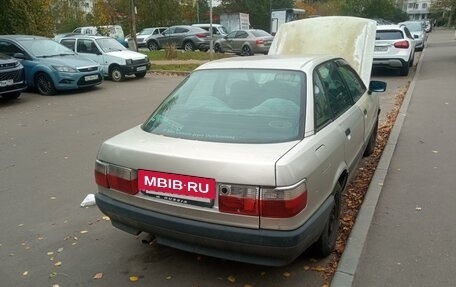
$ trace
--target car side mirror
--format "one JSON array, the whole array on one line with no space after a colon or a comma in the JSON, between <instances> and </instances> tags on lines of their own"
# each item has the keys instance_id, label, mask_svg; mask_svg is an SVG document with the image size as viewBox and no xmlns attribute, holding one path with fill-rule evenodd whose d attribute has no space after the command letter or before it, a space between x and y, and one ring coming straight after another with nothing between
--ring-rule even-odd
<instances>
[{"instance_id":1,"label":"car side mirror","mask_svg":"<svg viewBox=\"0 0 456 287\"><path fill-rule=\"evenodd\" d=\"M386 91L387 83L382 81L378 81L372 80L374 81L370 81L368 94L372 94L372 92L384 92Z\"/></svg>"},{"instance_id":2,"label":"car side mirror","mask_svg":"<svg viewBox=\"0 0 456 287\"><path fill-rule=\"evenodd\" d=\"M26 59L25 55L22 53L14 53L13 56L14 58L21 59Z\"/></svg>"}]
</instances>

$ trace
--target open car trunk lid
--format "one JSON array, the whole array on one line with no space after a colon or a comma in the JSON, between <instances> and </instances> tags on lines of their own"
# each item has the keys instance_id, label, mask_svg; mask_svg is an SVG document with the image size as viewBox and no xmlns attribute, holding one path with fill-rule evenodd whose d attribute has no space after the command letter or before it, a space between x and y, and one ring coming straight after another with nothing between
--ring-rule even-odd
<instances>
[{"instance_id":1,"label":"open car trunk lid","mask_svg":"<svg viewBox=\"0 0 456 287\"><path fill-rule=\"evenodd\" d=\"M318 17L300 20L291 22L281 25L275 37L268 54L275 55L329 54L343 58L355 69L362 79L366 86L369 86L375 42L376 30L376 21L362 18L339 16L330 16L328 17Z\"/></svg>"}]
</instances>

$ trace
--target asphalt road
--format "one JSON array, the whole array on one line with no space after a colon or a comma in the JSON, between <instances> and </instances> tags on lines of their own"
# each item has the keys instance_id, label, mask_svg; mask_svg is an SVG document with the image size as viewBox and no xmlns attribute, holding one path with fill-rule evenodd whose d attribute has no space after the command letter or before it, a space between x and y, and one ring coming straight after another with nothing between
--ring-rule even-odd
<instances>
[{"instance_id":1,"label":"asphalt road","mask_svg":"<svg viewBox=\"0 0 456 287\"><path fill-rule=\"evenodd\" d=\"M142 123L158 104L184 77L148 75L142 80L133 78L121 83L106 81L95 89L49 97L27 92L14 102L0 101L0 286L94 286L238 286L322 286L324 282L317 269L327 263L328 259L316 261L310 252L305 253L289 266L278 268L264 267L221 260L184 252L153 244L149 246L141 243L141 237L137 238L114 228L95 206L83 208L79 205L87 194L97 192L93 177L94 162L98 148L104 140L129 128ZM392 106L394 95L404 89L413 75L414 69L408 77L401 77L382 70L373 72L374 78L388 81L388 92L381 95L383 116ZM94 279L96 273L103 278Z\"/></svg>"}]
</instances>

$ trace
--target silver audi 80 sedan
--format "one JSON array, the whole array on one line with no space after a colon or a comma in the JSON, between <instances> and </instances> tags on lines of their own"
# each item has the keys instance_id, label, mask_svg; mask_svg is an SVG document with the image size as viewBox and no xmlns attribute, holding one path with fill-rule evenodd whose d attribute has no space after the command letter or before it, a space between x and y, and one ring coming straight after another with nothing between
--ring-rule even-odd
<instances>
[{"instance_id":1,"label":"silver audi 80 sedan","mask_svg":"<svg viewBox=\"0 0 456 287\"><path fill-rule=\"evenodd\" d=\"M105 141L100 148L95 166L95 177L98 188L96 199L99 209L108 216L115 227L136 235L142 232L154 236L159 244L211 256L250 263L277 266L291 262L312 244L323 257L333 250L337 234L341 195L361 156L372 153L375 145L379 111L378 92L385 90L385 83L372 81L368 89L360 75L370 75L375 37L375 21L349 17L322 17L340 31L348 30L344 26L351 22L358 52L353 51L354 45L350 45L352 64L338 55L301 55L287 55L299 39L291 34L304 32L306 27L319 27L317 18L282 26L276 37L285 42L273 44L269 55L252 58L233 58L210 62L199 67L174 90L144 123ZM287 46L285 34L290 34L294 40ZM364 55L366 59L360 56L359 51L370 51Z\"/></svg>"}]
</instances>

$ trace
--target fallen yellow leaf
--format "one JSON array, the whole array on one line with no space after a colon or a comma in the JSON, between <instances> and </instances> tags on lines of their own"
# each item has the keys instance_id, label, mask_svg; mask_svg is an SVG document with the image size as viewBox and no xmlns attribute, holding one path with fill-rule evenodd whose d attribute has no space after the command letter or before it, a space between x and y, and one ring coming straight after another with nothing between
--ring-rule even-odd
<instances>
[{"instance_id":1,"label":"fallen yellow leaf","mask_svg":"<svg viewBox=\"0 0 456 287\"><path fill-rule=\"evenodd\" d=\"M321 266L317 266L310 268L314 271L320 272L324 272L325 270L325 268Z\"/></svg>"},{"instance_id":2,"label":"fallen yellow leaf","mask_svg":"<svg viewBox=\"0 0 456 287\"><path fill-rule=\"evenodd\" d=\"M103 273L98 273L94 275L93 279L101 279L103 277Z\"/></svg>"},{"instance_id":3,"label":"fallen yellow leaf","mask_svg":"<svg viewBox=\"0 0 456 287\"><path fill-rule=\"evenodd\" d=\"M111 219L107 216L103 216L102 219L108 221Z\"/></svg>"},{"instance_id":4,"label":"fallen yellow leaf","mask_svg":"<svg viewBox=\"0 0 456 287\"><path fill-rule=\"evenodd\" d=\"M79 232L82 234L88 233L88 231L87 230L83 230Z\"/></svg>"},{"instance_id":5,"label":"fallen yellow leaf","mask_svg":"<svg viewBox=\"0 0 456 287\"><path fill-rule=\"evenodd\" d=\"M53 284L52 287L60 287L60 285L58 284Z\"/></svg>"},{"instance_id":6,"label":"fallen yellow leaf","mask_svg":"<svg viewBox=\"0 0 456 287\"><path fill-rule=\"evenodd\" d=\"M242 287L252 287L252 285L248 284L246 284Z\"/></svg>"},{"instance_id":7,"label":"fallen yellow leaf","mask_svg":"<svg viewBox=\"0 0 456 287\"><path fill-rule=\"evenodd\" d=\"M290 275L292 274L288 272L284 272L283 275L283 276L288 277L292 276Z\"/></svg>"},{"instance_id":8,"label":"fallen yellow leaf","mask_svg":"<svg viewBox=\"0 0 456 287\"><path fill-rule=\"evenodd\" d=\"M131 282L135 282L138 281L139 278L136 276L130 276L129 279Z\"/></svg>"},{"instance_id":9,"label":"fallen yellow leaf","mask_svg":"<svg viewBox=\"0 0 456 287\"><path fill-rule=\"evenodd\" d=\"M57 276L57 272L53 271L55 272L51 272L49 275L49 278L53 278Z\"/></svg>"},{"instance_id":10,"label":"fallen yellow leaf","mask_svg":"<svg viewBox=\"0 0 456 287\"><path fill-rule=\"evenodd\" d=\"M53 265L57 267L62 265L62 262L60 261L57 262Z\"/></svg>"},{"instance_id":11,"label":"fallen yellow leaf","mask_svg":"<svg viewBox=\"0 0 456 287\"><path fill-rule=\"evenodd\" d=\"M304 265L304 270L306 270L306 271L310 269L310 267L306 265L305 267Z\"/></svg>"},{"instance_id":12,"label":"fallen yellow leaf","mask_svg":"<svg viewBox=\"0 0 456 287\"><path fill-rule=\"evenodd\" d=\"M231 282L231 283L235 283L236 282L236 278L233 276L231 275L227 277L227 280Z\"/></svg>"},{"instance_id":13,"label":"fallen yellow leaf","mask_svg":"<svg viewBox=\"0 0 456 287\"><path fill-rule=\"evenodd\" d=\"M172 279L172 276L168 276L167 275L166 280L168 280Z\"/></svg>"},{"instance_id":14,"label":"fallen yellow leaf","mask_svg":"<svg viewBox=\"0 0 456 287\"><path fill-rule=\"evenodd\" d=\"M26 271L22 273L23 276L27 276L28 275L28 271Z\"/></svg>"}]
</instances>

